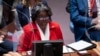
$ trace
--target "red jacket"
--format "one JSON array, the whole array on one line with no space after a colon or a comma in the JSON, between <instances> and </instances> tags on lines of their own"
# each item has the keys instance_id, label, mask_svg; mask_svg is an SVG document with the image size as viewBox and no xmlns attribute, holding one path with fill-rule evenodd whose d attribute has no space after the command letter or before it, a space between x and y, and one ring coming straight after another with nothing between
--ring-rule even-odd
<instances>
[{"instance_id":1,"label":"red jacket","mask_svg":"<svg viewBox=\"0 0 100 56\"><path fill-rule=\"evenodd\" d=\"M27 25L23 27L24 33L25 34L23 38L22 36L20 39L20 43L18 47L18 50L19 52L31 50L32 46L32 42L35 41L40 41L41 39L39 31L35 23L31 23L33 24L27 24ZM62 32L61 31L60 27L57 23L53 22L51 22L49 23L50 31L50 36L49 40L60 40L58 39L63 40Z\"/></svg>"}]
</instances>

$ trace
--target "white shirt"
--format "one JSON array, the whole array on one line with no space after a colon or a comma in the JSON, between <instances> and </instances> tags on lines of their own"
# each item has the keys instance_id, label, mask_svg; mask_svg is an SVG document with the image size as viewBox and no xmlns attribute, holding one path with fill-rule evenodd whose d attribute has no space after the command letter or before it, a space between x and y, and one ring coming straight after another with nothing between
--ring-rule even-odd
<instances>
[{"instance_id":1,"label":"white shirt","mask_svg":"<svg viewBox=\"0 0 100 56\"><path fill-rule=\"evenodd\" d=\"M98 11L97 14L100 15L100 0L96 0L97 10ZM88 9L89 7L88 11L90 14L90 0L88 0Z\"/></svg>"},{"instance_id":2,"label":"white shirt","mask_svg":"<svg viewBox=\"0 0 100 56\"><path fill-rule=\"evenodd\" d=\"M100 14L100 0L96 0L97 9L98 13L99 16Z\"/></svg>"},{"instance_id":3,"label":"white shirt","mask_svg":"<svg viewBox=\"0 0 100 56\"><path fill-rule=\"evenodd\" d=\"M41 39L42 40L49 40L50 33L49 26L49 22L47 25L45 31L45 35L37 23L36 24L36 25L40 33Z\"/></svg>"}]
</instances>

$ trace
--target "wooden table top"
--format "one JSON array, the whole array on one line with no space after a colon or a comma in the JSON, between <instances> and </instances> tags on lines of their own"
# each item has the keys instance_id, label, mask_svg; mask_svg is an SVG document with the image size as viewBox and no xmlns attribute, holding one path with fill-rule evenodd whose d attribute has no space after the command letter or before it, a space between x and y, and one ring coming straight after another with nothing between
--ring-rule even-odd
<instances>
[{"instance_id":1,"label":"wooden table top","mask_svg":"<svg viewBox=\"0 0 100 56\"><path fill-rule=\"evenodd\" d=\"M88 50L88 53L80 54L79 54L76 52L68 53L64 53L63 56L100 56L93 50Z\"/></svg>"}]
</instances>

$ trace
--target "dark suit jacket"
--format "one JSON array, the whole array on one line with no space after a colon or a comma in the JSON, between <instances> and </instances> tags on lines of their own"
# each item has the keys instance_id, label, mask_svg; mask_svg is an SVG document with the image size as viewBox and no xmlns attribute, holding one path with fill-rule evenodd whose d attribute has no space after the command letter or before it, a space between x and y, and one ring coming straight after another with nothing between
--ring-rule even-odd
<instances>
[{"instance_id":1,"label":"dark suit jacket","mask_svg":"<svg viewBox=\"0 0 100 56\"><path fill-rule=\"evenodd\" d=\"M13 51L13 42L5 39L3 43L0 43L0 55L1 55L10 51Z\"/></svg>"},{"instance_id":2,"label":"dark suit jacket","mask_svg":"<svg viewBox=\"0 0 100 56\"><path fill-rule=\"evenodd\" d=\"M88 0L69 0L70 1L70 8L69 9L70 9L70 19L73 23L74 24L74 34L75 34L75 39L77 41L81 40L82 39L88 41L87 35L85 34L85 32L88 28L91 27L92 25L91 25L92 18L88 16L88 2L87 2ZM96 34L94 32L98 32L96 30L94 31L93 29L92 31L89 31L91 39L96 40L98 39L98 36L97 35L100 34L100 31L98 31L99 32L98 34L96 33ZM91 34L93 34L91 35ZM92 32L92 33L91 33ZM94 37L93 37L94 36ZM100 38L100 37L99 37ZM100 40L100 39L99 39Z\"/></svg>"},{"instance_id":3,"label":"dark suit jacket","mask_svg":"<svg viewBox=\"0 0 100 56\"><path fill-rule=\"evenodd\" d=\"M29 16L29 8L28 7L24 7L23 4L18 4L16 8L17 9L19 21L21 25L22 26L26 25L29 21L30 17Z\"/></svg>"}]
</instances>

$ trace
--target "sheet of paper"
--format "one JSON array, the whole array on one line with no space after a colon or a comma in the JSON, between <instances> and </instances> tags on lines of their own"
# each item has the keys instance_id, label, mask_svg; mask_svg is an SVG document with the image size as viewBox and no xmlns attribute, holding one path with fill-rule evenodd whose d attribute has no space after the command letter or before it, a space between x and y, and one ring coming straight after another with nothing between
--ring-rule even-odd
<instances>
[{"instance_id":1,"label":"sheet of paper","mask_svg":"<svg viewBox=\"0 0 100 56\"><path fill-rule=\"evenodd\" d=\"M71 49L71 48L64 46L63 47L63 53L67 53L76 52ZM87 51L85 50L81 51L78 52L80 53L87 53Z\"/></svg>"},{"instance_id":2,"label":"sheet of paper","mask_svg":"<svg viewBox=\"0 0 100 56\"><path fill-rule=\"evenodd\" d=\"M67 53L74 52L72 49L65 46L63 46L63 53Z\"/></svg>"},{"instance_id":3,"label":"sheet of paper","mask_svg":"<svg viewBox=\"0 0 100 56\"><path fill-rule=\"evenodd\" d=\"M92 45L92 44L82 40L80 40L80 41L69 44L67 45L70 47L76 50L81 50Z\"/></svg>"}]
</instances>

